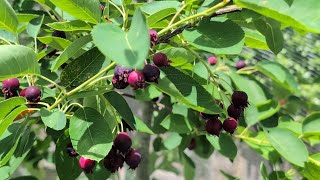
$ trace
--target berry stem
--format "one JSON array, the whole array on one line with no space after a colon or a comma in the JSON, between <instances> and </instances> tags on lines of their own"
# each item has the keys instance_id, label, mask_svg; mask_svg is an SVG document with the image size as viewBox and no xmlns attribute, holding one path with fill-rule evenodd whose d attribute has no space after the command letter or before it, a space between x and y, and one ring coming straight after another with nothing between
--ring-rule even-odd
<instances>
[{"instance_id":1,"label":"berry stem","mask_svg":"<svg viewBox=\"0 0 320 180\"><path fill-rule=\"evenodd\" d=\"M39 74L36 74L36 76L42 78L42 79L47 81L51 83L61 90L61 92L64 92L64 88L63 87L59 85L55 82L48 78Z\"/></svg>"},{"instance_id":2,"label":"berry stem","mask_svg":"<svg viewBox=\"0 0 320 180\"><path fill-rule=\"evenodd\" d=\"M270 145L272 144L268 141L259 140L254 138L249 137L240 135L232 135L236 138L237 138L253 142L254 143L256 143L260 145Z\"/></svg>"},{"instance_id":3,"label":"berry stem","mask_svg":"<svg viewBox=\"0 0 320 180\"><path fill-rule=\"evenodd\" d=\"M186 3L185 2L184 1L181 3L185 3L180 9L179 9L173 17L171 21L169 22L168 26L171 26L175 20L179 15L190 3Z\"/></svg>"},{"instance_id":4,"label":"berry stem","mask_svg":"<svg viewBox=\"0 0 320 180\"><path fill-rule=\"evenodd\" d=\"M113 75L106 75L108 76L104 76L97 79L93 81L85 87L85 89L89 89L91 87L96 83L103 80L110 78L112 78Z\"/></svg>"}]
</instances>

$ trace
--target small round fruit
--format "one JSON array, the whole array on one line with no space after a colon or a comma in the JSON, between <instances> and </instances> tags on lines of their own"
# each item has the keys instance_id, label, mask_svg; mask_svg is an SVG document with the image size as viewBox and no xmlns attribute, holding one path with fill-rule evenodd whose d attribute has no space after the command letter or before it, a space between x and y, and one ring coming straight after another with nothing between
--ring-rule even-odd
<instances>
[{"instance_id":1,"label":"small round fruit","mask_svg":"<svg viewBox=\"0 0 320 180\"><path fill-rule=\"evenodd\" d=\"M20 85L20 83L18 79L16 78L10 78L12 79L3 80L2 83L2 88L3 90L16 91L19 89Z\"/></svg>"},{"instance_id":2,"label":"small round fruit","mask_svg":"<svg viewBox=\"0 0 320 180\"><path fill-rule=\"evenodd\" d=\"M34 86L30 86L26 89L25 94L25 96L28 101L33 102L39 102L41 98L41 91L38 87Z\"/></svg>"},{"instance_id":3,"label":"small round fruit","mask_svg":"<svg viewBox=\"0 0 320 180\"><path fill-rule=\"evenodd\" d=\"M157 31L153 30L155 29L151 29L150 28L149 33L151 44L151 46L155 46L158 40L158 35Z\"/></svg>"},{"instance_id":4,"label":"small round fruit","mask_svg":"<svg viewBox=\"0 0 320 180\"><path fill-rule=\"evenodd\" d=\"M227 109L228 114L231 118L232 117L236 119L240 119L239 118L242 112L241 108L237 107L232 104L230 104L230 105Z\"/></svg>"},{"instance_id":5,"label":"small round fruit","mask_svg":"<svg viewBox=\"0 0 320 180\"><path fill-rule=\"evenodd\" d=\"M75 150L72 145L71 143L67 145L66 149L66 153L71 157L75 157L79 155Z\"/></svg>"},{"instance_id":6,"label":"small round fruit","mask_svg":"<svg viewBox=\"0 0 320 180\"><path fill-rule=\"evenodd\" d=\"M22 97L25 97L25 95L27 88L24 88L20 93L21 98Z\"/></svg>"},{"instance_id":7,"label":"small round fruit","mask_svg":"<svg viewBox=\"0 0 320 180\"><path fill-rule=\"evenodd\" d=\"M146 81L149 82L155 82L157 83L158 81L159 76L160 78L160 72L159 68L155 65L151 64L146 64L143 69L142 72L144 76Z\"/></svg>"},{"instance_id":8,"label":"small round fruit","mask_svg":"<svg viewBox=\"0 0 320 180\"><path fill-rule=\"evenodd\" d=\"M232 98L232 103L234 106L240 108L238 107L242 107L244 108L248 106L249 102L248 103L248 98L247 94L243 91L234 91L234 93L232 95L231 100Z\"/></svg>"},{"instance_id":9,"label":"small round fruit","mask_svg":"<svg viewBox=\"0 0 320 180\"><path fill-rule=\"evenodd\" d=\"M103 162L106 169L110 171L112 173L114 173L119 170L118 169L123 167L124 162L124 158L121 154L117 153L117 151L113 146L112 148L106 157L105 157Z\"/></svg>"},{"instance_id":10,"label":"small round fruit","mask_svg":"<svg viewBox=\"0 0 320 180\"><path fill-rule=\"evenodd\" d=\"M222 128L222 124L220 120L216 119L212 120L208 120L206 123L206 130L209 134L219 136L220 133Z\"/></svg>"},{"instance_id":11,"label":"small round fruit","mask_svg":"<svg viewBox=\"0 0 320 180\"><path fill-rule=\"evenodd\" d=\"M208 59L208 63L211 65L216 65L217 61L217 58L214 56L210 56Z\"/></svg>"},{"instance_id":12,"label":"small round fruit","mask_svg":"<svg viewBox=\"0 0 320 180\"><path fill-rule=\"evenodd\" d=\"M118 78L116 77L119 77L114 75L112 78L112 83L113 87L115 87L117 89L125 89L129 84L129 83L124 81L123 79L121 80Z\"/></svg>"},{"instance_id":13,"label":"small round fruit","mask_svg":"<svg viewBox=\"0 0 320 180\"><path fill-rule=\"evenodd\" d=\"M60 31L56 30L52 33L52 36L56 37L60 37L61 38L66 39L66 35L64 31Z\"/></svg>"},{"instance_id":14,"label":"small round fruit","mask_svg":"<svg viewBox=\"0 0 320 180\"><path fill-rule=\"evenodd\" d=\"M105 7L103 4L100 4L100 8L102 12L104 11Z\"/></svg>"},{"instance_id":15,"label":"small round fruit","mask_svg":"<svg viewBox=\"0 0 320 180\"><path fill-rule=\"evenodd\" d=\"M131 149L129 153L127 154L125 158L125 162L127 163L131 170L132 169L136 169L140 163L141 161L141 157L140 153L136 150L135 149Z\"/></svg>"},{"instance_id":16,"label":"small round fruit","mask_svg":"<svg viewBox=\"0 0 320 180\"><path fill-rule=\"evenodd\" d=\"M236 62L235 66L237 70L242 69L242 68L246 67L246 65L245 61L241 60L237 62Z\"/></svg>"},{"instance_id":17,"label":"small round fruit","mask_svg":"<svg viewBox=\"0 0 320 180\"><path fill-rule=\"evenodd\" d=\"M134 71L133 71L129 74L128 81L129 85L135 89L144 88L145 86L145 78L142 72L141 72L137 70Z\"/></svg>"},{"instance_id":18,"label":"small round fruit","mask_svg":"<svg viewBox=\"0 0 320 180\"><path fill-rule=\"evenodd\" d=\"M96 161L86 158L82 156L81 156L79 160L79 165L82 170L86 173L93 173L93 172L94 166L95 168Z\"/></svg>"},{"instance_id":19,"label":"small round fruit","mask_svg":"<svg viewBox=\"0 0 320 180\"><path fill-rule=\"evenodd\" d=\"M129 149L130 149L132 145L132 141L130 137L127 133L123 132L120 132L117 136L114 141L114 145L116 149L117 149L121 152L125 154L126 153L127 153Z\"/></svg>"},{"instance_id":20,"label":"small round fruit","mask_svg":"<svg viewBox=\"0 0 320 180\"><path fill-rule=\"evenodd\" d=\"M168 66L171 61L169 60L168 60L167 56L163 53L156 53L155 55L154 53L153 60L154 64L159 67Z\"/></svg>"},{"instance_id":21,"label":"small round fruit","mask_svg":"<svg viewBox=\"0 0 320 180\"><path fill-rule=\"evenodd\" d=\"M238 124L237 120L231 117L228 118L224 121L222 127L223 125L223 128L225 131L231 133L229 134L233 134L236 129L238 125Z\"/></svg>"}]
</instances>

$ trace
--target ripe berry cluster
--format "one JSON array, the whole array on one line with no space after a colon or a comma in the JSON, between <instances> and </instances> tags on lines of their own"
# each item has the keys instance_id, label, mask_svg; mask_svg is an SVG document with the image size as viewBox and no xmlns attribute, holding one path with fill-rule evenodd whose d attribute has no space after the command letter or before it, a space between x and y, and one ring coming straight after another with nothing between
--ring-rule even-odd
<instances>
[{"instance_id":1,"label":"ripe berry cluster","mask_svg":"<svg viewBox=\"0 0 320 180\"><path fill-rule=\"evenodd\" d=\"M16 78L10 78L12 79L3 80L2 83L2 92L4 93L4 97L7 99L13 97L18 96L18 91L20 87L20 81ZM29 86L29 87L24 89L20 91L20 96L25 97L29 102L33 102L35 103L40 101L41 97L41 91L38 87L34 86Z\"/></svg>"},{"instance_id":2,"label":"ripe berry cluster","mask_svg":"<svg viewBox=\"0 0 320 180\"><path fill-rule=\"evenodd\" d=\"M114 141L112 148L103 161L105 168L109 171L113 173L117 171L123 167L125 161L127 165L128 165L130 169L136 169L141 161L141 156L139 152L131 147L132 145L132 141L128 134L124 132L120 132L117 136ZM79 160L79 165L82 170L86 173L92 173L96 163L96 161L86 158L82 156ZM67 148L67 152L69 156L74 157L78 155L74 150L72 147L68 146Z\"/></svg>"},{"instance_id":3,"label":"ripe berry cluster","mask_svg":"<svg viewBox=\"0 0 320 180\"><path fill-rule=\"evenodd\" d=\"M222 129L231 134L233 134L236 129L238 125L238 120L241 116L243 112L244 108L248 107L248 97L246 93L242 91L235 91L232 95L232 102L228 108L227 109L227 110L229 117L226 118L223 123L219 120L219 114L210 114L200 113L201 117L206 120L206 131L210 134L214 135L219 136L220 133ZM223 108L222 102L218 101L216 102Z\"/></svg>"}]
</instances>

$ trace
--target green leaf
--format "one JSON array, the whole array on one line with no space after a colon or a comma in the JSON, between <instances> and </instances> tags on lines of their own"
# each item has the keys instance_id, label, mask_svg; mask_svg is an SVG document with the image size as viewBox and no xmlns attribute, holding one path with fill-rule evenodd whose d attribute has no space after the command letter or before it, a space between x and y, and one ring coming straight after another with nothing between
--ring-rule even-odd
<instances>
[{"instance_id":1,"label":"green leaf","mask_svg":"<svg viewBox=\"0 0 320 180\"><path fill-rule=\"evenodd\" d=\"M195 170L196 168L194 163L184 152L182 156L182 160L184 167L184 179L187 180L194 180L195 176Z\"/></svg>"},{"instance_id":2,"label":"green leaf","mask_svg":"<svg viewBox=\"0 0 320 180\"><path fill-rule=\"evenodd\" d=\"M290 162L300 167L304 167L305 160L306 162L308 158L308 151L302 140L298 139L292 132L286 129L278 128L273 128L265 131L266 136L269 140L272 145L282 156L283 157Z\"/></svg>"},{"instance_id":3,"label":"green leaf","mask_svg":"<svg viewBox=\"0 0 320 180\"><path fill-rule=\"evenodd\" d=\"M17 43L17 40L14 34L8 31L0 29L0 41L3 41L3 39L8 41L11 42Z\"/></svg>"},{"instance_id":4,"label":"green leaf","mask_svg":"<svg viewBox=\"0 0 320 180\"><path fill-rule=\"evenodd\" d=\"M16 14L18 19L19 23L26 23L31 21L31 20L39 17L39 15L35 14Z\"/></svg>"},{"instance_id":5,"label":"green leaf","mask_svg":"<svg viewBox=\"0 0 320 180\"><path fill-rule=\"evenodd\" d=\"M144 65L144 62L149 52L150 40L148 28L146 25L146 21L144 16L138 8L135 13L132 20L130 29L128 32L124 32L121 28L115 25L111 24L100 24L94 27L92 31L92 35L93 41L99 49L104 55L117 63L127 67L142 69Z\"/></svg>"},{"instance_id":6,"label":"green leaf","mask_svg":"<svg viewBox=\"0 0 320 180\"><path fill-rule=\"evenodd\" d=\"M69 143L71 143L70 139L65 133L59 138L56 144L55 156L56 170L58 175L60 179L69 180L73 180L77 178L82 172L81 168L80 170L78 159L73 157L70 157L66 151L66 149Z\"/></svg>"},{"instance_id":7,"label":"green leaf","mask_svg":"<svg viewBox=\"0 0 320 180\"><path fill-rule=\"evenodd\" d=\"M268 175L266 167L264 163L265 162L261 162L260 167L260 172L263 179L264 180L268 180Z\"/></svg>"},{"instance_id":8,"label":"green leaf","mask_svg":"<svg viewBox=\"0 0 320 180\"><path fill-rule=\"evenodd\" d=\"M154 2L144 4L141 8L142 11L146 13L151 15L156 13L165 9L173 8L177 10L178 10L179 6L180 6L180 2L174 1L152 1Z\"/></svg>"},{"instance_id":9,"label":"green leaf","mask_svg":"<svg viewBox=\"0 0 320 180\"><path fill-rule=\"evenodd\" d=\"M43 37L39 37L37 38L39 41L52 47L59 50L63 50L69 46L72 42L66 39L60 38L58 37L47 36Z\"/></svg>"},{"instance_id":10,"label":"green leaf","mask_svg":"<svg viewBox=\"0 0 320 180\"><path fill-rule=\"evenodd\" d=\"M303 124L302 122L302 127L303 135L320 135L320 128L319 130L320 124L320 112L315 112L313 113L304 119Z\"/></svg>"},{"instance_id":11,"label":"green leaf","mask_svg":"<svg viewBox=\"0 0 320 180\"><path fill-rule=\"evenodd\" d=\"M188 75L173 67L169 66L167 67L162 67L161 69L166 76L166 77L161 79L158 84L154 84L159 90L175 98L180 102L195 110L202 112L210 113L212 114L221 113L222 109L215 103L215 100L207 90L205 89L197 82L191 77Z\"/></svg>"},{"instance_id":12,"label":"green leaf","mask_svg":"<svg viewBox=\"0 0 320 180\"><path fill-rule=\"evenodd\" d=\"M243 28L243 29L245 33L245 45L249 47L259 49L268 50L269 48L267 44L266 39L262 34L257 31L245 28Z\"/></svg>"},{"instance_id":13,"label":"green leaf","mask_svg":"<svg viewBox=\"0 0 320 180\"><path fill-rule=\"evenodd\" d=\"M178 147L180 144L182 140L182 137L177 133L171 133L163 142L164 145L166 149L171 150L172 150Z\"/></svg>"},{"instance_id":14,"label":"green leaf","mask_svg":"<svg viewBox=\"0 0 320 180\"><path fill-rule=\"evenodd\" d=\"M110 175L111 177L111 172L105 169L103 161L101 161L98 163L97 164L93 170L93 173L87 173L85 174L89 180L96 180L109 179Z\"/></svg>"},{"instance_id":15,"label":"green leaf","mask_svg":"<svg viewBox=\"0 0 320 180\"><path fill-rule=\"evenodd\" d=\"M92 39L91 35L87 35L77 39L65 49L53 63L51 70L53 71L58 69L62 64L66 62L75 55L81 50L82 50L82 47L91 41L92 41Z\"/></svg>"},{"instance_id":16,"label":"green leaf","mask_svg":"<svg viewBox=\"0 0 320 180\"><path fill-rule=\"evenodd\" d=\"M318 153L316 154L314 154L309 157L309 161L306 163L305 168L303 171L303 175L309 180L316 180L318 179L320 174L319 175L320 169L320 154Z\"/></svg>"},{"instance_id":17,"label":"green leaf","mask_svg":"<svg viewBox=\"0 0 320 180\"><path fill-rule=\"evenodd\" d=\"M0 120L0 137L4 132L10 125L19 114L28 109L28 107L24 105L22 105L18 107L11 111L5 118L1 119Z\"/></svg>"},{"instance_id":18,"label":"green leaf","mask_svg":"<svg viewBox=\"0 0 320 180\"><path fill-rule=\"evenodd\" d=\"M1 10L0 13L0 29L3 29L9 31L15 34L18 27L18 20L16 15L13 9L9 3L5 0L1 0L0 3Z\"/></svg>"},{"instance_id":19,"label":"green leaf","mask_svg":"<svg viewBox=\"0 0 320 180\"><path fill-rule=\"evenodd\" d=\"M183 33L184 36L190 44L202 50L216 54L239 54L243 48L245 35L243 31L240 26L230 20L226 20L222 22L220 21L201 21L199 26L195 28L189 30L185 30ZM211 26L213 28L207 28Z\"/></svg>"},{"instance_id":20,"label":"green leaf","mask_svg":"<svg viewBox=\"0 0 320 180\"><path fill-rule=\"evenodd\" d=\"M264 35L266 39L267 44L271 51L275 54L277 54L283 49L284 43L283 35L281 31L281 25L279 22L269 18L259 18L259 19L254 21L254 23L258 31Z\"/></svg>"},{"instance_id":21,"label":"green leaf","mask_svg":"<svg viewBox=\"0 0 320 180\"><path fill-rule=\"evenodd\" d=\"M220 171L224 177L228 179L229 180L241 180L238 178L233 176L222 170L220 170Z\"/></svg>"},{"instance_id":22,"label":"green leaf","mask_svg":"<svg viewBox=\"0 0 320 180\"><path fill-rule=\"evenodd\" d=\"M203 136L197 136L195 139L196 143L198 144L194 150L195 153L199 156L205 159L208 159L210 157L214 150L214 148L211 144L207 139L205 135L201 135Z\"/></svg>"},{"instance_id":23,"label":"green leaf","mask_svg":"<svg viewBox=\"0 0 320 180\"><path fill-rule=\"evenodd\" d=\"M189 51L184 48L170 48L168 49L162 50L161 52L166 54L169 60L170 59L172 62L169 64L172 66L180 66L189 62L191 62L193 63L195 59L194 55Z\"/></svg>"},{"instance_id":24,"label":"green leaf","mask_svg":"<svg viewBox=\"0 0 320 180\"><path fill-rule=\"evenodd\" d=\"M166 129L170 131L179 133L180 134L187 133L191 132L192 128L189 122L188 123L188 119L181 115L177 114L171 114L165 118L161 123L162 126Z\"/></svg>"},{"instance_id":25,"label":"green leaf","mask_svg":"<svg viewBox=\"0 0 320 180\"><path fill-rule=\"evenodd\" d=\"M318 33L320 33L320 25L319 23L320 11L317 10L320 9L320 5L317 0L311 0L307 3L303 0L296 0L292 1L284 0L278 1L280 0L257 1L255 0L235 0L234 2L239 6L247 8L274 19L279 21L286 25L289 25L295 28L302 30Z\"/></svg>"},{"instance_id":26,"label":"green leaf","mask_svg":"<svg viewBox=\"0 0 320 180\"><path fill-rule=\"evenodd\" d=\"M151 15L147 18L147 21L148 27L152 28L154 24L155 24L165 18L176 13L177 10L174 8L166 8L168 9L164 9L157 12Z\"/></svg>"},{"instance_id":27,"label":"green leaf","mask_svg":"<svg viewBox=\"0 0 320 180\"><path fill-rule=\"evenodd\" d=\"M141 119L135 116L136 128L137 131L140 132L151 134L155 134L154 133Z\"/></svg>"},{"instance_id":28,"label":"green leaf","mask_svg":"<svg viewBox=\"0 0 320 180\"><path fill-rule=\"evenodd\" d=\"M35 52L31 49L27 47L18 45L1 45L0 48L0 80L21 76L29 74L39 74L40 72Z\"/></svg>"},{"instance_id":29,"label":"green leaf","mask_svg":"<svg viewBox=\"0 0 320 180\"><path fill-rule=\"evenodd\" d=\"M31 37L36 38L40 30L44 17L44 15L40 16L36 18L31 20L28 25L27 30L28 33Z\"/></svg>"},{"instance_id":30,"label":"green leaf","mask_svg":"<svg viewBox=\"0 0 320 180\"><path fill-rule=\"evenodd\" d=\"M278 122L278 126L276 127L281 128L285 128L293 132L298 135L301 135L302 133L302 124L298 121L296 121L291 117L287 115L282 115L281 117L280 115Z\"/></svg>"},{"instance_id":31,"label":"green leaf","mask_svg":"<svg viewBox=\"0 0 320 180\"><path fill-rule=\"evenodd\" d=\"M9 180L38 180L36 177L32 176L18 176L20 177L16 177Z\"/></svg>"},{"instance_id":32,"label":"green leaf","mask_svg":"<svg viewBox=\"0 0 320 180\"><path fill-rule=\"evenodd\" d=\"M97 48L93 48L70 63L66 66L62 72L60 77L61 81L61 84L67 87L71 87L73 88L80 85L81 84L92 77L102 69L108 65L108 63L109 62L105 61L105 58Z\"/></svg>"},{"instance_id":33,"label":"green leaf","mask_svg":"<svg viewBox=\"0 0 320 180\"><path fill-rule=\"evenodd\" d=\"M15 108L26 103L26 99L22 97L14 97L10 98L0 102L0 107L1 111L0 112L0 119L4 119L7 115L9 113Z\"/></svg>"},{"instance_id":34,"label":"green leaf","mask_svg":"<svg viewBox=\"0 0 320 180\"><path fill-rule=\"evenodd\" d=\"M289 71L287 68L276 62L264 60L265 61L260 61L255 65L256 69L262 73L270 78L282 87L290 91L291 93L299 95L300 93L299 94L298 84L294 77Z\"/></svg>"},{"instance_id":35,"label":"green leaf","mask_svg":"<svg viewBox=\"0 0 320 180\"><path fill-rule=\"evenodd\" d=\"M61 31L90 31L92 28L89 24L83 21L79 20L72 20L74 21L62 22L57 22L45 24L48 26L52 28L53 29Z\"/></svg>"},{"instance_id":36,"label":"green leaf","mask_svg":"<svg viewBox=\"0 0 320 180\"><path fill-rule=\"evenodd\" d=\"M207 139L215 149L219 151L222 155L230 159L230 160L234 160L234 159L236 156L237 152L237 148L235 144L230 136L222 133L219 137L216 136L206 135Z\"/></svg>"},{"instance_id":37,"label":"green leaf","mask_svg":"<svg viewBox=\"0 0 320 180\"><path fill-rule=\"evenodd\" d=\"M51 0L52 3L63 10L64 11L75 17L79 18L78 19L90 22L94 24L98 24L100 21L101 13L100 4L99 0L92 0L88 1L78 0Z\"/></svg>"},{"instance_id":38,"label":"green leaf","mask_svg":"<svg viewBox=\"0 0 320 180\"><path fill-rule=\"evenodd\" d=\"M57 109L56 109L49 111L45 108L41 108L40 112L41 118L44 124L49 127L55 130L62 130L66 125L66 118L65 114L61 111Z\"/></svg>"},{"instance_id":39,"label":"green leaf","mask_svg":"<svg viewBox=\"0 0 320 180\"><path fill-rule=\"evenodd\" d=\"M113 137L112 130L109 125L106 119L98 112L92 108L84 107L86 108L81 108L76 111L70 120L70 125L69 129L70 137L73 146L77 152L81 155L91 159L99 162L101 160L107 155L111 148L113 143Z\"/></svg>"}]
</instances>

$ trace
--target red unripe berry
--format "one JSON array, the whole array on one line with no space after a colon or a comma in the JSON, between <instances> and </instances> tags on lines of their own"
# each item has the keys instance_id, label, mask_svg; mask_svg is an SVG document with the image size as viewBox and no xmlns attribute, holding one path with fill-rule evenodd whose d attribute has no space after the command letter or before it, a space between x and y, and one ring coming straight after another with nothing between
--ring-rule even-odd
<instances>
[{"instance_id":1,"label":"red unripe berry","mask_svg":"<svg viewBox=\"0 0 320 180\"><path fill-rule=\"evenodd\" d=\"M232 104L236 107L247 107L249 103L248 102L248 97L246 93L242 91L234 91L234 93L233 93L231 98L232 100Z\"/></svg>"},{"instance_id":2,"label":"red unripe berry","mask_svg":"<svg viewBox=\"0 0 320 180\"><path fill-rule=\"evenodd\" d=\"M117 149L121 152L125 154L126 153L127 153L129 149L130 149L132 145L132 141L130 137L127 133L123 132L120 132L117 136L114 141L114 145L116 149Z\"/></svg>"},{"instance_id":3,"label":"red unripe berry","mask_svg":"<svg viewBox=\"0 0 320 180\"><path fill-rule=\"evenodd\" d=\"M140 153L136 150L135 149L131 149L129 153L127 154L125 158L125 162L127 163L130 168L130 169L134 169L137 168L141 161L141 157Z\"/></svg>"},{"instance_id":4,"label":"red unripe berry","mask_svg":"<svg viewBox=\"0 0 320 180\"><path fill-rule=\"evenodd\" d=\"M151 46L155 46L157 41L158 41L158 35L157 31L156 31L152 29L151 30L150 28L149 33L151 44Z\"/></svg>"},{"instance_id":5,"label":"red unripe berry","mask_svg":"<svg viewBox=\"0 0 320 180\"><path fill-rule=\"evenodd\" d=\"M143 69L142 72L144 76L146 81L149 82L155 82L157 83L158 81L159 76L160 78L160 72L159 68L155 65L151 64L146 64Z\"/></svg>"},{"instance_id":6,"label":"red unripe berry","mask_svg":"<svg viewBox=\"0 0 320 180\"><path fill-rule=\"evenodd\" d=\"M23 89L20 93L20 96L25 97L25 95L27 88Z\"/></svg>"},{"instance_id":7,"label":"red unripe berry","mask_svg":"<svg viewBox=\"0 0 320 180\"><path fill-rule=\"evenodd\" d=\"M216 65L217 61L217 58L214 56L210 56L208 59L208 63L211 65Z\"/></svg>"},{"instance_id":8,"label":"red unripe berry","mask_svg":"<svg viewBox=\"0 0 320 180\"><path fill-rule=\"evenodd\" d=\"M134 70L136 71L132 71L129 75L128 80L129 85L133 87L135 89L144 88L145 86L145 78L142 72L141 72L137 70Z\"/></svg>"},{"instance_id":9,"label":"red unripe berry","mask_svg":"<svg viewBox=\"0 0 320 180\"><path fill-rule=\"evenodd\" d=\"M93 173L93 172L94 166L95 168L96 161L86 158L82 156L81 156L79 160L79 165L82 170L86 173Z\"/></svg>"},{"instance_id":10,"label":"red unripe berry","mask_svg":"<svg viewBox=\"0 0 320 180\"><path fill-rule=\"evenodd\" d=\"M167 56L163 53L156 53L155 55L154 53L153 60L154 64L159 67L168 66L171 61L169 60L168 60Z\"/></svg>"},{"instance_id":11,"label":"red unripe berry","mask_svg":"<svg viewBox=\"0 0 320 180\"><path fill-rule=\"evenodd\" d=\"M229 134L233 134L236 129L238 125L238 124L237 120L231 117L227 118L223 123L223 128L225 131L231 133Z\"/></svg>"},{"instance_id":12,"label":"red unripe berry","mask_svg":"<svg viewBox=\"0 0 320 180\"><path fill-rule=\"evenodd\" d=\"M206 130L209 134L219 136L220 133L222 128L222 124L220 120L216 119L212 120L208 120L206 123Z\"/></svg>"},{"instance_id":13,"label":"red unripe berry","mask_svg":"<svg viewBox=\"0 0 320 180\"><path fill-rule=\"evenodd\" d=\"M232 117L236 119L240 119L239 118L242 112L241 108L237 107L232 104L230 104L230 105L227 109L228 114L231 118Z\"/></svg>"},{"instance_id":14,"label":"red unripe berry","mask_svg":"<svg viewBox=\"0 0 320 180\"><path fill-rule=\"evenodd\" d=\"M20 85L20 83L18 79L16 78L10 78L12 79L3 80L2 83L2 88L3 90L16 91L19 89Z\"/></svg>"},{"instance_id":15,"label":"red unripe berry","mask_svg":"<svg viewBox=\"0 0 320 180\"><path fill-rule=\"evenodd\" d=\"M38 87L34 86L30 86L26 89L25 94L25 96L28 101L33 102L39 102L41 98L41 91Z\"/></svg>"},{"instance_id":16,"label":"red unripe berry","mask_svg":"<svg viewBox=\"0 0 320 180\"><path fill-rule=\"evenodd\" d=\"M242 68L246 67L246 65L245 61L241 60L237 62L236 62L235 66L237 70L242 69Z\"/></svg>"},{"instance_id":17,"label":"red unripe berry","mask_svg":"<svg viewBox=\"0 0 320 180\"><path fill-rule=\"evenodd\" d=\"M100 8L103 13L105 7L104 6L103 4L100 4Z\"/></svg>"}]
</instances>

